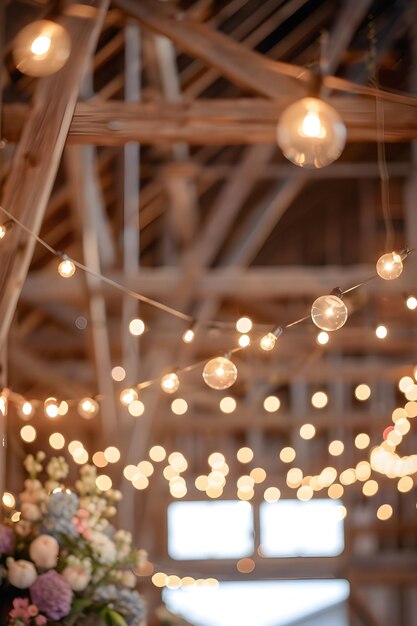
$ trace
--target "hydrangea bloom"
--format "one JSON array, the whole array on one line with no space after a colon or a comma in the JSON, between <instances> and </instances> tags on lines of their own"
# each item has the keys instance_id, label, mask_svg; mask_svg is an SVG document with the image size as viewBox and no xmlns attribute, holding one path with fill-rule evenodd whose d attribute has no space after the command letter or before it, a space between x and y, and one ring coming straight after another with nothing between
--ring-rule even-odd
<instances>
[{"instance_id":1,"label":"hydrangea bloom","mask_svg":"<svg viewBox=\"0 0 417 626\"><path fill-rule=\"evenodd\" d=\"M73 593L66 579L54 570L50 570L39 576L30 588L31 599L44 614L51 619L58 620L65 616L70 612Z\"/></svg>"},{"instance_id":2,"label":"hydrangea bloom","mask_svg":"<svg viewBox=\"0 0 417 626\"><path fill-rule=\"evenodd\" d=\"M138 626L145 615L145 606L141 597L137 591L133 591L125 588L119 588L114 585L105 585L95 590L94 599L99 602L105 602L121 614L126 620L128 626Z\"/></svg>"},{"instance_id":3,"label":"hydrangea bloom","mask_svg":"<svg viewBox=\"0 0 417 626\"><path fill-rule=\"evenodd\" d=\"M52 494L48 501L47 512L42 525L47 533L54 535L64 534L74 538L77 534L76 527L72 521L77 511L79 503L77 495L72 492L63 491Z\"/></svg>"}]
</instances>

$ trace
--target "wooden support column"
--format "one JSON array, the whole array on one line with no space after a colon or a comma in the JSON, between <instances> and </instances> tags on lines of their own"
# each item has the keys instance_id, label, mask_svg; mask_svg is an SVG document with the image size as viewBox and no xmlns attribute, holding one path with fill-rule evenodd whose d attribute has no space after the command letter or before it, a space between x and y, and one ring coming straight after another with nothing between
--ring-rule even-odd
<instances>
[{"instance_id":1,"label":"wooden support column","mask_svg":"<svg viewBox=\"0 0 417 626\"><path fill-rule=\"evenodd\" d=\"M16 151L11 171L8 178L2 202L5 207L35 233L39 232L43 217L57 171L74 110L82 76L96 45L107 9L110 0L94 0L90 5L85 17L63 16L62 23L68 30L71 36L72 48L70 57L63 69L54 75L39 80L31 114L27 123ZM0 256L0 346L4 345L35 246L35 239L26 235L19 228L14 228L1 247Z\"/></svg>"}]
</instances>

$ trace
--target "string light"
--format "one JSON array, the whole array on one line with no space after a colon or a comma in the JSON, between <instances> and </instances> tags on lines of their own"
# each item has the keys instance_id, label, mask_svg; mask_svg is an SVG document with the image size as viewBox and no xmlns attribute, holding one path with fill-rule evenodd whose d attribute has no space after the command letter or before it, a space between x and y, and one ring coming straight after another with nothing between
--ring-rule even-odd
<instances>
[{"instance_id":1,"label":"string light","mask_svg":"<svg viewBox=\"0 0 417 626\"><path fill-rule=\"evenodd\" d=\"M379 259L376 264L376 269L377 273L382 279L387 280L392 280L398 278L401 274L403 270L403 266L402 257L400 253L394 252L383 254Z\"/></svg>"},{"instance_id":2,"label":"string light","mask_svg":"<svg viewBox=\"0 0 417 626\"><path fill-rule=\"evenodd\" d=\"M332 294L318 297L314 302L311 309L311 316L314 323L317 327L325 331L334 331L340 329L346 322L348 314L347 308L340 296L341 294L340 290L338 290L339 295Z\"/></svg>"},{"instance_id":3,"label":"string light","mask_svg":"<svg viewBox=\"0 0 417 626\"><path fill-rule=\"evenodd\" d=\"M237 405L236 400L232 397L228 396L221 399L219 404L220 408L223 413L229 414L235 411Z\"/></svg>"},{"instance_id":4,"label":"string light","mask_svg":"<svg viewBox=\"0 0 417 626\"><path fill-rule=\"evenodd\" d=\"M59 409L57 399L53 397L52 397L45 399L44 405L44 409L46 416L53 419L57 417L59 414Z\"/></svg>"},{"instance_id":5,"label":"string light","mask_svg":"<svg viewBox=\"0 0 417 626\"><path fill-rule=\"evenodd\" d=\"M249 346L251 342L249 335L243 334L239 337L239 338L238 342L241 347L244 348Z\"/></svg>"},{"instance_id":6,"label":"string light","mask_svg":"<svg viewBox=\"0 0 417 626\"><path fill-rule=\"evenodd\" d=\"M406 301L406 305L408 309L413 310L415 310L417 307L417 298L414 296L409 296Z\"/></svg>"},{"instance_id":7,"label":"string light","mask_svg":"<svg viewBox=\"0 0 417 626\"><path fill-rule=\"evenodd\" d=\"M29 443L33 442L36 438L37 434L36 430L33 426L29 425L26 425L22 427L20 431L20 435L23 441Z\"/></svg>"},{"instance_id":8,"label":"string light","mask_svg":"<svg viewBox=\"0 0 417 626\"><path fill-rule=\"evenodd\" d=\"M347 133L346 128L338 112L332 107L320 99L308 97L297 101L284 110L279 120L277 128L277 142L285 157L297 166L314 169L327 166L339 158L345 146Z\"/></svg>"},{"instance_id":9,"label":"string light","mask_svg":"<svg viewBox=\"0 0 417 626\"><path fill-rule=\"evenodd\" d=\"M371 395L371 390L369 386L365 384L359 384L355 389L355 397L360 401L366 401Z\"/></svg>"},{"instance_id":10,"label":"string light","mask_svg":"<svg viewBox=\"0 0 417 626\"><path fill-rule=\"evenodd\" d=\"M61 25L50 20L38 20L29 24L20 31L15 39L13 46L13 57L17 68L20 72L29 76L37 77L50 75L60 70L65 64L69 57L71 49L71 39L66 29Z\"/></svg>"},{"instance_id":11,"label":"string light","mask_svg":"<svg viewBox=\"0 0 417 626\"><path fill-rule=\"evenodd\" d=\"M75 274L76 268L74 264L69 258L64 255L61 261L58 266L58 271L61 277L65 278L69 278L73 276Z\"/></svg>"},{"instance_id":12,"label":"string light","mask_svg":"<svg viewBox=\"0 0 417 626\"><path fill-rule=\"evenodd\" d=\"M208 361L205 366L203 372L203 379L208 386L214 389L220 390L229 388L234 384L237 378L237 369L233 362L224 357L218 357Z\"/></svg>"},{"instance_id":13,"label":"string light","mask_svg":"<svg viewBox=\"0 0 417 626\"><path fill-rule=\"evenodd\" d=\"M316 338L317 343L320 345L324 345L328 343L330 338L329 334L325 331L320 331L322 332L319 332Z\"/></svg>"},{"instance_id":14,"label":"string light","mask_svg":"<svg viewBox=\"0 0 417 626\"><path fill-rule=\"evenodd\" d=\"M272 332L270 332L263 336L260 341L260 346L263 350L268 351L272 350L275 346L277 339L283 332L283 327L278 327Z\"/></svg>"},{"instance_id":15,"label":"string light","mask_svg":"<svg viewBox=\"0 0 417 626\"><path fill-rule=\"evenodd\" d=\"M179 415L184 415L188 410L188 404L185 399L181 398L175 398L171 404L171 409L174 414Z\"/></svg>"},{"instance_id":16,"label":"string light","mask_svg":"<svg viewBox=\"0 0 417 626\"><path fill-rule=\"evenodd\" d=\"M314 393L311 399L311 402L314 408L324 408L328 403L328 397L326 393L322 391L319 391Z\"/></svg>"},{"instance_id":17,"label":"string light","mask_svg":"<svg viewBox=\"0 0 417 626\"><path fill-rule=\"evenodd\" d=\"M236 323L236 327L237 331L243 334L250 332L253 326L253 323L251 319L247 317L241 317Z\"/></svg>"},{"instance_id":18,"label":"string light","mask_svg":"<svg viewBox=\"0 0 417 626\"><path fill-rule=\"evenodd\" d=\"M134 417L138 417L142 416L145 410L145 406L143 402L139 400L134 400L127 406L129 414L133 416Z\"/></svg>"},{"instance_id":19,"label":"string light","mask_svg":"<svg viewBox=\"0 0 417 626\"><path fill-rule=\"evenodd\" d=\"M122 405L127 407L129 405L134 401L138 399L138 395L136 391L132 388L125 388L120 394L120 401Z\"/></svg>"},{"instance_id":20,"label":"string light","mask_svg":"<svg viewBox=\"0 0 417 626\"><path fill-rule=\"evenodd\" d=\"M126 377L126 373L123 367L119 366L116 366L112 368L111 372L111 376L114 381L119 382L123 381Z\"/></svg>"},{"instance_id":21,"label":"string light","mask_svg":"<svg viewBox=\"0 0 417 626\"><path fill-rule=\"evenodd\" d=\"M18 412L19 416L23 419L29 419L34 413L34 407L32 403L28 401L25 401L18 406Z\"/></svg>"},{"instance_id":22,"label":"string light","mask_svg":"<svg viewBox=\"0 0 417 626\"><path fill-rule=\"evenodd\" d=\"M131 320L129 324L129 331L132 335L136 336L140 336L144 333L146 328L144 323L141 319L137 318L132 320Z\"/></svg>"},{"instance_id":23,"label":"string light","mask_svg":"<svg viewBox=\"0 0 417 626\"><path fill-rule=\"evenodd\" d=\"M183 342L188 344L194 341L195 335L195 334L192 328L189 328L183 333L182 338Z\"/></svg>"},{"instance_id":24,"label":"string light","mask_svg":"<svg viewBox=\"0 0 417 626\"><path fill-rule=\"evenodd\" d=\"M99 407L98 402L92 398L83 398L78 405L78 411L81 417L85 419L90 419L94 417L98 413Z\"/></svg>"},{"instance_id":25,"label":"string light","mask_svg":"<svg viewBox=\"0 0 417 626\"><path fill-rule=\"evenodd\" d=\"M164 392L170 394L175 393L178 389L180 385L179 379L176 373L172 372L171 373L164 375L161 380L161 387Z\"/></svg>"},{"instance_id":26,"label":"string light","mask_svg":"<svg viewBox=\"0 0 417 626\"><path fill-rule=\"evenodd\" d=\"M375 330L375 334L378 339L384 339L386 338L388 334L388 330L386 326L382 325L379 325Z\"/></svg>"},{"instance_id":27,"label":"string light","mask_svg":"<svg viewBox=\"0 0 417 626\"><path fill-rule=\"evenodd\" d=\"M310 424L305 424L301 426L299 431L300 437L304 439L305 440L309 440L315 437L316 431L314 425Z\"/></svg>"}]
</instances>

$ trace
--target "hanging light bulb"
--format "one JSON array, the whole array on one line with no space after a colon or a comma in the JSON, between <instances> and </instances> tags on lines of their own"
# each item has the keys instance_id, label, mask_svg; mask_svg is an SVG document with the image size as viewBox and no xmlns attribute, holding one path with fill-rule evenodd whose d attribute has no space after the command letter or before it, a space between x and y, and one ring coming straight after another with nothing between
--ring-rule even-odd
<instances>
[{"instance_id":1,"label":"hanging light bulb","mask_svg":"<svg viewBox=\"0 0 417 626\"><path fill-rule=\"evenodd\" d=\"M277 338L281 335L283 331L282 327L278 327L272 332L270 332L263 336L260 341L260 346L263 350L268 351L272 350L275 346Z\"/></svg>"},{"instance_id":2,"label":"hanging light bulb","mask_svg":"<svg viewBox=\"0 0 417 626\"><path fill-rule=\"evenodd\" d=\"M138 399L138 395L134 388L125 388L120 394L120 401L123 406L128 406L134 401Z\"/></svg>"},{"instance_id":3,"label":"hanging light bulb","mask_svg":"<svg viewBox=\"0 0 417 626\"><path fill-rule=\"evenodd\" d=\"M180 384L179 379L176 373L172 372L163 376L161 380L161 387L163 391L170 394L175 393L178 389Z\"/></svg>"},{"instance_id":4,"label":"hanging light bulb","mask_svg":"<svg viewBox=\"0 0 417 626\"><path fill-rule=\"evenodd\" d=\"M29 76L37 77L50 75L61 69L65 64L69 57L71 49L71 39L66 29L62 26L51 20L38 20L29 24L20 31L15 39L13 46L13 57L17 68L20 72Z\"/></svg>"},{"instance_id":5,"label":"hanging light bulb","mask_svg":"<svg viewBox=\"0 0 417 626\"><path fill-rule=\"evenodd\" d=\"M78 405L78 411L81 417L85 419L90 419L94 417L98 413L99 407L97 401L92 398L86 397L81 400Z\"/></svg>"},{"instance_id":6,"label":"hanging light bulb","mask_svg":"<svg viewBox=\"0 0 417 626\"><path fill-rule=\"evenodd\" d=\"M65 255L64 254L61 261L58 266L58 271L62 278L69 278L73 276L76 270L74 263Z\"/></svg>"},{"instance_id":7,"label":"hanging light bulb","mask_svg":"<svg viewBox=\"0 0 417 626\"><path fill-rule=\"evenodd\" d=\"M27 420L33 415L34 411L34 407L32 403L28 401L24 401L18 408L18 414L21 419Z\"/></svg>"},{"instance_id":8,"label":"hanging light bulb","mask_svg":"<svg viewBox=\"0 0 417 626\"><path fill-rule=\"evenodd\" d=\"M59 414L59 408L57 399L53 397L50 397L45 400L44 405L44 410L46 415L50 418L56 418Z\"/></svg>"},{"instance_id":9,"label":"hanging light bulb","mask_svg":"<svg viewBox=\"0 0 417 626\"><path fill-rule=\"evenodd\" d=\"M285 157L298 166L314 169L324 167L338 159L344 148L346 141L346 128L338 112L332 107L318 98L307 97L297 101L284 110L279 120L277 130L277 142Z\"/></svg>"},{"instance_id":10,"label":"hanging light bulb","mask_svg":"<svg viewBox=\"0 0 417 626\"><path fill-rule=\"evenodd\" d=\"M191 328L189 328L183 333L182 338L183 342L189 344L187 343L191 343L194 340L195 336L194 330Z\"/></svg>"},{"instance_id":11,"label":"hanging light bulb","mask_svg":"<svg viewBox=\"0 0 417 626\"><path fill-rule=\"evenodd\" d=\"M376 270L378 274L382 279L387 280L392 280L399 277L402 273L403 269L402 255L396 252L392 252L382 255L378 260L376 266Z\"/></svg>"},{"instance_id":12,"label":"hanging light bulb","mask_svg":"<svg viewBox=\"0 0 417 626\"><path fill-rule=\"evenodd\" d=\"M314 301L311 310L311 316L314 323L317 327L325 331L332 331L340 329L346 322L348 314L347 308L341 298L341 290L335 290L339 295L330 294L330 295L321 296Z\"/></svg>"},{"instance_id":13,"label":"hanging light bulb","mask_svg":"<svg viewBox=\"0 0 417 626\"><path fill-rule=\"evenodd\" d=\"M235 382L237 378L237 369L233 362L224 357L217 357L207 362L203 371L203 378L206 384L211 388L221 390L231 387Z\"/></svg>"}]
</instances>

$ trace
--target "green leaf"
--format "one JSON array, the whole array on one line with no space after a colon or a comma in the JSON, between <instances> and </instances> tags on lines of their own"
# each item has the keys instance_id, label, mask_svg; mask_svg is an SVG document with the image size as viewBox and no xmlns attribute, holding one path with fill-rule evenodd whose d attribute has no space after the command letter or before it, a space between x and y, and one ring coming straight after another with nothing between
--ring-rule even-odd
<instances>
[{"instance_id":1,"label":"green leaf","mask_svg":"<svg viewBox=\"0 0 417 626\"><path fill-rule=\"evenodd\" d=\"M127 626L125 619L116 611L108 608L104 608L100 614L103 620L107 626Z\"/></svg>"},{"instance_id":2,"label":"green leaf","mask_svg":"<svg viewBox=\"0 0 417 626\"><path fill-rule=\"evenodd\" d=\"M92 601L90 599L84 598L75 598L72 603L71 612L72 616L74 614L83 612L84 610L92 605Z\"/></svg>"}]
</instances>

